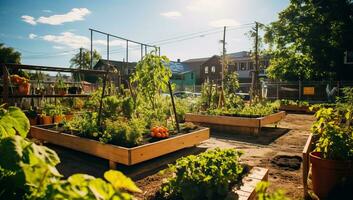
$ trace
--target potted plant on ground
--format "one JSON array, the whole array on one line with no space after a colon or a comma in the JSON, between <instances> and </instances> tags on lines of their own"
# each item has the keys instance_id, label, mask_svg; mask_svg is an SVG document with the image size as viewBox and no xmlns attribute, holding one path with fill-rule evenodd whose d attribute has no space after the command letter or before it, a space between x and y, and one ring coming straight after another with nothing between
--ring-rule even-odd
<instances>
[{"instance_id":1,"label":"potted plant on ground","mask_svg":"<svg viewBox=\"0 0 353 200\"><path fill-rule=\"evenodd\" d=\"M347 186L347 184L352 184L353 176L353 127L351 126L353 113L353 88L344 88L343 92L345 95L343 103L337 103L336 108L323 108L317 111L315 115L317 119L312 128L313 134L317 136L318 140L316 142L316 149L310 153L310 161L312 165L312 181L314 193L321 199L330 198L331 195L341 193L337 191Z\"/></svg>"},{"instance_id":2,"label":"potted plant on ground","mask_svg":"<svg viewBox=\"0 0 353 200\"><path fill-rule=\"evenodd\" d=\"M57 79L54 86L56 94L58 94L62 96L66 95L67 93L67 88L68 88L66 83L65 83L63 78L60 73L58 73L57 78Z\"/></svg>"}]
</instances>

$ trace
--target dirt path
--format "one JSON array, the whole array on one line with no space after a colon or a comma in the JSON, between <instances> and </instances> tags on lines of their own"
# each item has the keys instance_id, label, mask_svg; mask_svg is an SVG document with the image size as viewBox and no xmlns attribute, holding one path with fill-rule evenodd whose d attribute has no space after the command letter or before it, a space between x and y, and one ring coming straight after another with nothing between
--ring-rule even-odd
<instances>
[{"instance_id":1,"label":"dirt path","mask_svg":"<svg viewBox=\"0 0 353 200\"><path fill-rule=\"evenodd\" d=\"M212 137L199 146L200 147L210 149L218 147L223 148L235 148L243 151L242 162L254 166L264 167L269 169L269 180L271 184L270 189L271 190L278 188L285 190L287 195L292 199L303 199L303 189L301 175L301 168L300 163L303 147L310 132L310 127L315 118L311 115L289 114L284 120L280 122L277 129L271 127L263 129L260 136L256 138L243 135L234 135L222 133L212 133ZM163 180L168 175L161 175L157 173L137 181L136 183L145 193L138 195L139 200L148 198L155 193L158 189ZM276 164L271 162L277 155Z\"/></svg>"}]
</instances>

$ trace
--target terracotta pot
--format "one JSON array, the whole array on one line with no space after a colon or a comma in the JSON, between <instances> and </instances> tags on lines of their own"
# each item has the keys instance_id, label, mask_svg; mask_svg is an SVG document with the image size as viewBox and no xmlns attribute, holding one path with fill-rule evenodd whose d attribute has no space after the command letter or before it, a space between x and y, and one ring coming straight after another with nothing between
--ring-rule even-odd
<instances>
[{"instance_id":1,"label":"terracotta pot","mask_svg":"<svg viewBox=\"0 0 353 200\"><path fill-rule=\"evenodd\" d=\"M66 114L65 117L66 122L67 121L71 121L73 118L73 114Z\"/></svg>"},{"instance_id":2,"label":"terracotta pot","mask_svg":"<svg viewBox=\"0 0 353 200\"><path fill-rule=\"evenodd\" d=\"M42 116L41 119L41 123L45 125L48 124L52 124L53 122L53 118L50 116Z\"/></svg>"},{"instance_id":3,"label":"terracotta pot","mask_svg":"<svg viewBox=\"0 0 353 200\"><path fill-rule=\"evenodd\" d=\"M30 124L31 125L37 125L37 117L33 118L29 118Z\"/></svg>"},{"instance_id":4,"label":"terracotta pot","mask_svg":"<svg viewBox=\"0 0 353 200\"><path fill-rule=\"evenodd\" d=\"M67 90L65 89L57 89L57 94L62 95L60 96L65 96L67 94Z\"/></svg>"},{"instance_id":5,"label":"terracotta pot","mask_svg":"<svg viewBox=\"0 0 353 200\"><path fill-rule=\"evenodd\" d=\"M54 123L61 123L63 120L65 116L63 115L55 115L54 118Z\"/></svg>"},{"instance_id":6,"label":"terracotta pot","mask_svg":"<svg viewBox=\"0 0 353 200\"><path fill-rule=\"evenodd\" d=\"M23 95L29 95L30 91L30 85L32 84L28 83L22 83L24 84L20 84L18 88L18 94Z\"/></svg>"},{"instance_id":7,"label":"terracotta pot","mask_svg":"<svg viewBox=\"0 0 353 200\"><path fill-rule=\"evenodd\" d=\"M310 161L312 165L312 178L313 190L316 195L321 199L326 199L331 192L344 181L349 181L353 179L353 161L335 160L329 160L321 158L321 152L310 152Z\"/></svg>"}]
</instances>

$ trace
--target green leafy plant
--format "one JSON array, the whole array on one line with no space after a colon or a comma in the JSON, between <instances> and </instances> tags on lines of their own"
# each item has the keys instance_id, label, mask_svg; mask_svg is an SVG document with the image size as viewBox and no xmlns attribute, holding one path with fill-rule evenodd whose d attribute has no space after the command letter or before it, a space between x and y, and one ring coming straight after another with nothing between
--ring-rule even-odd
<instances>
[{"instance_id":1,"label":"green leafy plant","mask_svg":"<svg viewBox=\"0 0 353 200\"><path fill-rule=\"evenodd\" d=\"M178 159L175 164L169 166L169 170L174 173L173 177L168 179L162 186L160 192L164 199L183 199L187 200L198 199L220 199L225 198L232 186L234 184L240 180L243 169L239 162L239 158L242 153L232 149L221 150L221 148L209 151L196 155L192 155Z\"/></svg>"},{"instance_id":2,"label":"green leafy plant","mask_svg":"<svg viewBox=\"0 0 353 200\"><path fill-rule=\"evenodd\" d=\"M132 85L137 84L136 90L137 90L136 94L140 96L140 98L150 103L151 109L157 109L156 102L155 100L160 91L167 91L167 84L169 79L172 75L171 70L165 66L169 63L169 59L165 56L159 56L152 52L149 54L145 55L143 59L137 63L136 69L132 77L131 76L131 81Z\"/></svg>"},{"instance_id":3,"label":"green leafy plant","mask_svg":"<svg viewBox=\"0 0 353 200\"><path fill-rule=\"evenodd\" d=\"M47 116L54 116L56 107L54 104L49 103L45 103L42 110L42 115Z\"/></svg>"},{"instance_id":4,"label":"green leafy plant","mask_svg":"<svg viewBox=\"0 0 353 200\"><path fill-rule=\"evenodd\" d=\"M0 139L5 137L12 136L16 135L16 133L22 136L22 137L26 137L27 134L30 128L29 120L28 119L24 113L19 108L15 107L10 107L7 109L4 108L4 104L0 106Z\"/></svg>"},{"instance_id":5,"label":"green leafy plant","mask_svg":"<svg viewBox=\"0 0 353 200\"><path fill-rule=\"evenodd\" d=\"M58 89L67 89L68 87L63 78L60 72L59 72L56 77L57 77L57 79L54 85L55 88Z\"/></svg>"},{"instance_id":6,"label":"green leafy plant","mask_svg":"<svg viewBox=\"0 0 353 200\"><path fill-rule=\"evenodd\" d=\"M318 138L315 151L320 152L325 159L340 160L353 160L353 130L352 126L353 104L353 88L343 88L344 98L339 99L335 108L322 108L315 113L315 117L318 119L314 123L311 130Z\"/></svg>"},{"instance_id":7,"label":"green leafy plant","mask_svg":"<svg viewBox=\"0 0 353 200\"><path fill-rule=\"evenodd\" d=\"M285 196L285 193L281 190L276 190L273 192L268 192L268 188L270 184L268 182L262 181L256 185L256 189L255 190L257 195L257 199L260 200L289 200L289 198Z\"/></svg>"},{"instance_id":8,"label":"green leafy plant","mask_svg":"<svg viewBox=\"0 0 353 200\"><path fill-rule=\"evenodd\" d=\"M118 199L128 200L134 198L129 192L141 192L141 190L128 178L118 171L111 170L104 173L105 180L84 174L76 174L71 176L66 179L62 179L62 175L58 172L55 166L60 162L59 158L54 151L46 147L37 145L27 139L24 138L29 130L29 123L24 114L19 108L12 108L6 111L3 107L1 112L5 112L0 118L0 123L6 121L9 115L13 115L15 111L22 121L17 118L8 122L8 127L14 127L17 131L18 126L23 127L24 135L18 131L16 132L24 137L17 135L11 128L3 129L7 132L5 137L0 137L0 199L29 199L33 200L38 199L95 199L99 200Z\"/></svg>"},{"instance_id":9,"label":"green leafy plant","mask_svg":"<svg viewBox=\"0 0 353 200\"><path fill-rule=\"evenodd\" d=\"M143 120L135 118L132 119L128 121L123 119L113 121L108 119L105 122L105 128L104 133L101 139L101 141L108 143L110 143L121 146L130 147L136 146L140 144L142 142L143 136L143 135L146 131L146 124Z\"/></svg>"}]
</instances>

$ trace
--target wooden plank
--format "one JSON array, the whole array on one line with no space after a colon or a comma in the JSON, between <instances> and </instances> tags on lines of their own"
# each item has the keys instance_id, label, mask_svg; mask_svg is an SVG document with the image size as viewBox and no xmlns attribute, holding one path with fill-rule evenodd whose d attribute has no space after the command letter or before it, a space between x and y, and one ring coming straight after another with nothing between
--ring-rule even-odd
<instances>
[{"instance_id":1,"label":"wooden plank","mask_svg":"<svg viewBox=\"0 0 353 200\"><path fill-rule=\"evenodd\" d=\"M80 137L51 130L34 126L31 126L31 136L37 139L46 141L50 143L54 144L68 148L86 153L112 161L128 165L129 163L128 153L128 149L123 147L119 147L114 145L105 144L89 139Z\"/></svg>"},{"instance_id":2,"label":"wooden plank","mask_svg":"<svg viewBox=\"0 0 353 200\"><path fill-rule=\"evenodd\" d=\"M163 155L188 147L196 145L202 141L206 140L210 137L209 128L205 128L189 133L166 139L160 141L131 148L127 148L114 145L100 143L100 142L93 140L55 131L40 127L32 126L31 129L31 137L68 148L86 153L109 160L109 164L111 168L115 168L117 163L120 163L126 165L132 165L138 163Z\"/></svg>"},{"instance_id":3,"label":"wooden plank","mask_svg":"<svg viewBox=\"0 0 353 200\"><path fill-rule=\"evenodd\" d=\"M196 123L195 121L195 124L206 127L208 127L213 131L224 132L240 134L248 134L256 136L260 133L261 128L255 127L234 126L224 125L213 124L203 123Z\"/></svg>"},{"instance_id":4,"label":"wooden plank","mask_svg":"<svg viewBox=\"0 0 353 200\"><path fill-rule=\"evenodd\" d=\"M185 114L185 121L191 122L202 123L214 124L223 125L235 126L254 127L259 127L260 123L258 118L235 117L225 116L204 115L197 114L196 114L189 113Z\"/></svg>"},{"instance_id":5,"label":"wooden plank","mask_svg":"<svg viewBox=\"0 0 353 200\"><path fill-rule=\"evenodd\" d=\"M130 164L132 165L157 157L188 147L190 147L198 144L202 141L209 139L210 135L209 128L205 128L191 133L185 134L157 142L144 145L132 148L131 149L131 160Z\"/></svg>"},{"instance_id":6,"label":"wooden plank","mask_svg":"<svg viewBox=\"0 0 353 200\"><path fill-rule=\"evenodd\" d=\"M310 168L310 163L309 154L314 148L313 142L314 142L313 134L310 134L307 140L302 153L303 157L303 163L302 174L304 193L304 197L307 198L309 197L308 190L308 183L307 181Z\"/></svg>"},{"instance_id":7,"label":"wooden plank","mask_svg":"<svg viewBox=\"0 0 353 200\"><path fill-rule=\"evenodd\" d=\"M284 118L286 114L285 111L282 111L260 118L260 127L263 127L264 125L276 123L283 119Z\"/></svg>"}]
</instances>

